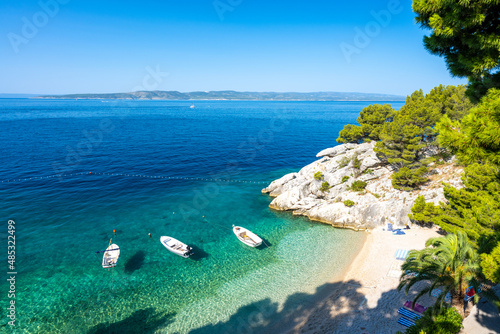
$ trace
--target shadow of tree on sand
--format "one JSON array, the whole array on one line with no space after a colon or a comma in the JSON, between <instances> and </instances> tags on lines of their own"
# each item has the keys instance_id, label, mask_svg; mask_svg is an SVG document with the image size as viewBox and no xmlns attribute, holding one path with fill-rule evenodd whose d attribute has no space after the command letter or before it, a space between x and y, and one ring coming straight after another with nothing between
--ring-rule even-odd
<instances>
[{"instance_id":1,"label":"shadow of tree on sand","mask_svg":"<svg viewBox=\"0 0 500 334\"><path fill-rule=\"evenodd\" d=\"M188 334L201 334L224 333L230 334L275 333L342 333L372 334L376 333L385 334L400 332L407 328L397 323L399 316L396 310L403 305L405 301L413 298L418 291L411 291L408 296L394 289L384 292L369 304L365 294L375 287L362 286L356 279L344 282L327 283L321 286L312 294L298 293L289 296L282 307L268 299L261 300L241 307L228 321L209 325L193 330Z\"/></svg>"},{"instance_id":2,"label":"shadow of tree on sand","mask_svg":"<svg viewBox=\"0 0 500 334\"><path fill-rule=\"evenodd\" d=\"M147 334L154 333L160 328L165 326L172 322L175 313L168 313L158 312L153 308L146 309L137 311L127 318L117 322L109 324L110 323L102 323L91 328L87 334L130 334L143 333Z\"/></svg>"},{"instance_id":3,"label":"shadow of tree on sand","mask_svg":"<svg viewBox=\"0 0 500 334\"><path fill-rule=\"evenodd\" d=\"M141 251L138 251L130 258L127 261L124 268L125 272L130 274L137 270L138 270L143 266L145 258L145 252Z\"/></svg>"},{"instance_id":4,"label":"shadow of tree on sand","mask_svg":"<svg viewBox=\"0 0 500 334\"><path fill-rule=\"evenodd\" d=\"M356 310L364 301L364 295L355 290L361 285L356 281L352 280L347 282L338 282L325 284L318 288L315 293L311 294L303 293L296 293L288 297L282 308L277 303L267 299L261 300L242 307L226 321L196 329L191 331L190 334L229 333L233 334L268 333L280 333L292 329L298 325L306 322L312 311L323 313L323 311L329 314L332 307L339 309L346 308L352 311ZM333 333L325 328L317 328L317 333ZM338 295L331 299L327 297L333 294Z\"/></svg>"}]
</instances>

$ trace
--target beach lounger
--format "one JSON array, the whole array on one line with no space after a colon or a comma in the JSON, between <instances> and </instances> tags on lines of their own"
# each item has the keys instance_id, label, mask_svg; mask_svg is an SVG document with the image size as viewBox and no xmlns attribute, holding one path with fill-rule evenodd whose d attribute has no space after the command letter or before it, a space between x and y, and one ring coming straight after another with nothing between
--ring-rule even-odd
<instances>
[{"instance_id":1,"label":"beach lounger","mask_svg":"<svg viewBox=\"0 0 500 334\"><path fill-rule=\"evenodd\" d=\"M441 289L433 289L431 292L431 296L438 298L442 291ZM445 299L444 297L446 303L451 303L451 294L449 292L445 295Z\"/></svg>"},{"instance_id":2,"label":"beach lounger","mask_svg":"<svg viewBox=\"0 0 500 334\"><path fill-rule=\"evenodd\" d=\"M398 249L395 254L396 259L400 260L404 260L408 257L409 251L407 250L402 249Z\"/></svg>"},{"instance_id":3,"label":"beach lounger","mask_svg":"<svg viewBox=\"0 0 500 334\"><path fill-rule=\"evenodd\" d=\"M422 316L403 307L400 307L402 308L398 309L398 313L402 314L401 315L414 321L422 317Z\"/></svg>"},{"instance_id":4,"label":"beach lounger","mask_svg":"<svg viewBox=\"0 0 500 334\"><path fill-rule=\"evenodd\" d=\"M436 298L439 297L440 293L441 295L442 290L438 289L433 289L431 292L431 296L436 297Z\"/></svg>"},{"instance_id":5,"label":"beach lounger","mask_svg":"<svg viewBox=\"0 0 500 334\"><path fill-rule=\"evenodd\" d=\"M414 307L412 307L413 303L414 302L407 300L403 306L405 308L416 313L423 314L427 308L417 303L416 302Z\"/></svg>"},{"instance_id":6,"label":"beach lounger","mask_svg":"<svg viewBox=\"0 0 500 334\"><path fill-rule=\"evenodd\" d=\"M398 320L398 323L406 327L409 327L414 325L416 324L412 321L402 317Z\"/></svg>"}]
</instances>

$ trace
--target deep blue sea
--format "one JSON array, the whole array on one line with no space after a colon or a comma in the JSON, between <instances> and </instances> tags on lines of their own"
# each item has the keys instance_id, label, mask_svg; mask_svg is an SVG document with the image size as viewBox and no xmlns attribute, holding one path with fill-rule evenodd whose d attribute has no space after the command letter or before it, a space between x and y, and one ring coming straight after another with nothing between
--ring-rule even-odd
<instances>
[{"instance_id":1,"label":"deep blue sea","mask_svg":"<svg viewBox=\"0 0 500 334\"><path fill-rule=\"evenodd\" d=\"M344 271L362 246L364 234L335 228L268 208L271 198L260 193L271 181L314 161L317 151L336 145L338 133L346 123L355 123L358 113L370 102L288 102L196 101L194 110L191 101L50 100L21 99L0 99L0 202L2 279L0 283L0 301L4 310L15 300L15 327L10 326L4 311L0 320L0 331L19 333L251 333L253 328L267 328L272 333L296 306L310 302L318 295L317 288ZM238 241L231 230L232 224L244 226L262 237L270 247L251 248ZM194 247L195 256L185 259L170 253L159 241L162 235L172 236ZM118 265L110 270L101 268L102 253L111 239L122 249ZM15 221L15 268L8 268L8 220ZM9 298L8 272L15 272L15 297ZM393 102L398 110L402 102Z\"/></svg>"}]
</instances>

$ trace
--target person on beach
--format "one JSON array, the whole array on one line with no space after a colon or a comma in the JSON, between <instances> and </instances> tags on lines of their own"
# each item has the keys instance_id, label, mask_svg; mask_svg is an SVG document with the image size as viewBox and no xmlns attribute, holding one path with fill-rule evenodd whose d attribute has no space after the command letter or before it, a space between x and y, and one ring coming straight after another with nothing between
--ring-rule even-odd
<instances>
[{"instance_id":1,"label":"person on beach","mask_svg":"<svg viewBox=\"0 0 500 334\"><path fill-rule=\"evenodd\" d=\"M468 287L466 290L466 292L464 298L464 312L466 311L468 304L468 302L472 300L473 305L474 305L474 301L475 291L473 287Z\"/></svg>"}]
</instances>

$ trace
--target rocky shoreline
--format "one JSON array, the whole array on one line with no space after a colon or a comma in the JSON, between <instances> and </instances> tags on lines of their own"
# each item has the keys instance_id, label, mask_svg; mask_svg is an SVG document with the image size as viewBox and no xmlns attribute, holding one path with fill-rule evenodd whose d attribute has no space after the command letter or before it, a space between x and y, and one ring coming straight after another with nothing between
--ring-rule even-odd
<instances>
[{"instance_id":1,"label":"rocky shoreline","mask_svg":"<svg viewBox=\"0 0 500 334\"><path fill-rule=\"evenodd\" d=\"M375 142L359 144L344 144L323 150L317 154L320 159L304 167L298 172L285 175L261 191L275 197L270 204L270 208L281 211L292 211L294 215L306 216L312 220L332 225L336 227L353 229L357 231L368 230L390 223L400 227L412 224L408 217L415 200L419 195L423 195L427 201L431 201L437 204L446 201L443 192L443 182L458 188L462 187L461 176L463 169L450 163L432 166L434 169L427 183L418 190L410 192L398 190L393 187L391 181L393 171L390 165L384 163L379 159L374 151ZM355 181L366 181L366 188L362 191L354 191L349 189ZM322 185L327 181L330 189L326 190ZM353 206L347 206L344 201L352 201ZM319 179L317 172L322 172Z\"/></svg>"}]
</instances>

